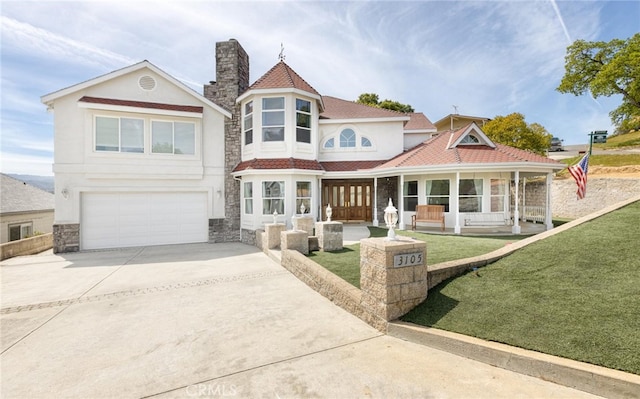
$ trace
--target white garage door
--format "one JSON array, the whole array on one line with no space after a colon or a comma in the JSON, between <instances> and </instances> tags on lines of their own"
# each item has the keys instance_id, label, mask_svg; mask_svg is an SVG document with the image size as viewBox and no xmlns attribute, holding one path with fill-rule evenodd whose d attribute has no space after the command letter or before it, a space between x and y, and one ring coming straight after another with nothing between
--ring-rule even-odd
<instances>
[{"instance_id":1,"label":"white garage door","mask_svg":"<svg viewBox=\"0 0 640 399\"><path fill-rule=\"evenodd\" d=\"M178 193L86 193L82 195L81 220L81 249L92 249L171 244L206 242L208 238L207 192L180 192Z\"/></svg>"}]
</instances>

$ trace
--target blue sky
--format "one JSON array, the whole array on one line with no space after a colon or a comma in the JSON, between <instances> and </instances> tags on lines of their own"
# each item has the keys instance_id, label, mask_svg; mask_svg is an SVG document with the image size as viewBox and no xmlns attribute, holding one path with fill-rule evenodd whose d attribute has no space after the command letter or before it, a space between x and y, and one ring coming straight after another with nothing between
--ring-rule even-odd
<instances>
[{"instance_id":1,"label":"blue sky","mask_svg":"<svg viewBox=\"0 0 640 399\"><path fill-rule=\"evenodd\" d=\"M609 41L614 38L627 38L640 31L640 1L517 1L367 1L345 2L309 1L286 2L264 1L246 2L184 1L1 1L1 172L52 175L53 151L53 116L40 101L41 96L146 59L201 93L203 84L215 78L215 42L237 38L250 56L252 83L277 63L282 42L287 63L322 94L354 101L360 93L375 92L382 98L408 103L434 122L458 109L460 114L491 117L520 111L529 123L538 122L569 144L586 143L590 130L613 130L608 113L621 103L618 97L592 99L589 95L577 97L555 91L564 73L564 58L567 46L576 39Z\"/></svg>"}]
</instances>

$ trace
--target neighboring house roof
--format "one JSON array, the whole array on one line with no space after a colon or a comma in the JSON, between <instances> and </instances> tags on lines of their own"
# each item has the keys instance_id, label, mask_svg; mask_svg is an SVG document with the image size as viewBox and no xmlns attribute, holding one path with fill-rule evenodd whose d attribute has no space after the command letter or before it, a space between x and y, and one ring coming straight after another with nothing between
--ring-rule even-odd
<instances>
[{"instance_id":1,"label":"neighboring house roof","mask_svg":"<svg viewBox=\"0 0 640 399\"><path fill-rule=\"evenodd\" d=\"M148 102L113 99L84 96L77 101L82 102L122 106L125 106L143 108L158 109L176 111L198 113L203 113L204 107L184 105L168 104Z\"/></svg>"},{"instance_id":2,"label":"neighboring house roof","mask_svg":"<svg viewBox=\"0 0 640 399\"><path fill-rule=\"evenodd\" d=\"M330 172L352 172L360 170L365 170L372 169L386 162L386 160L371 160L369 161L334 161L320 162L325 171Z\"/></svg>"},{"instance_id":3,"label":"neighboring house roof","mask_svg":"<svg viewBox=\"0 0 640 399\"><path fill-rule=\"evenodd\" d=\"M55 196L48 192L13 178L4 174L0 174L1 178L1 184L0 189L1 193L0 214L24 212L43 211L54 210L55 204Z\"/></svg>"},{"instance_id":4,"label":"neighboring house roof","mask_svg":"<svg viewBox=\"0 0 640 399\"><path fill-rule=\"evenodd\" d=\"M318 92L289 66L284 61L280 61L253 84L249 87L247 91L262 89L272 89L291 88L300 90L320 96Z\"/></svg>"},{"instance_id":5,"label":"neighboring house roof","mask_svg":"<svg viewBox=\"0 0 640 399\"><path fill-rule=\"evenodd\" d=\"M526 151L500 144L491 143L496 147L484 144L474 145L460 144L452 146L455 141L459 141L464 133L469 133L469 126L477 126L473 124L457 130L444 132L433 138L420 144L412 149L397 156L376 168L380 169L448 165L454 166L475 165L532 163L548 165L554 169L563 169L565 165L549 158Z\"/></svg>"},{"instance_id":6,"label":"neighboring house roof","mask_svg":"<svg viewBox=\"0 0 640 399\"><path fill-rule=\"evenodd\" d=\"M404 118L401 120L410 120L409 116L406 114L382 108L375 107L341 99L329 96L323 96L324 110L320 115L320 119L336 119L340 120L345 119L366 119L389 118Z\"/></svg>"},{"instance_id":7,"label":"neighboring house roof","mask_svg":"<svg viewBox=\"0 0 640 399\"><path fill-rule=\"evenodd\" d=\"M320 163L315 160L308 160L292 158L270 158L268 159L254 159L241 162L233 169L232 173L238 172L251 169L258 170L292 169L323 171L323 169Z\"/></svg>"},{"instance_id":8,"label":"neighboring house roof","mask_svg":"<svg viewBox=\"0 0 640 399\"><path fill-rule=\"evenodd\" d=\"M170 75L148 61L143 61L126 67L86 81L48 94L41 97L41 102L51 107L55 101L57 99L87 88L136 71L147 68L167 80L171 82L176 86L203 103L213 108L228 118L231 118L231 113L227 110L211 101Z\"/></svg>"},{"instance_id":9,"label":"neighboring house roof","mask_svg":"<svg viewBox=\"0 0 640 399\"><path fill-rule=\"evenodd\" d=\"M434 124L421 112L415 112L407 114L410 118L408 122L405 124L404 129L405 132L435 132L436 128Z\"/></svg>"},{"instance_id":10,"label":"neighboring house roof","mask_svg":"<svg viewBox=\"0 0 640 399\"><path fill-rule=\"evenodd\" d=\"M474 122L480 126L492 119L485 117L474 116L455 114L450 114L433 123L437 129L442 130L450 130L451 123L451 119L465 121L469 123Z\"/></svg>"}]
</instances>

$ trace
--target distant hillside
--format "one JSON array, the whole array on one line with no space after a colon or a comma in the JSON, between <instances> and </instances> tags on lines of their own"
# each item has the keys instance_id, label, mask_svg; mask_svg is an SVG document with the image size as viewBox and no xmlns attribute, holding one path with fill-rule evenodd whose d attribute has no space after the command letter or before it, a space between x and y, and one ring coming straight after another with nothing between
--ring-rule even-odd
<instances>
[{"instance_id":1,"label":"distant hillside","mask_svg":"<svg viewBox=\"0 0 640 399\"><path fill-rule=\"evenodd\" d=\"M23 175L23 174L6 174L9 176L33 186L54 194L54 177L52 176Z\"/></svg>"}]
</instances>

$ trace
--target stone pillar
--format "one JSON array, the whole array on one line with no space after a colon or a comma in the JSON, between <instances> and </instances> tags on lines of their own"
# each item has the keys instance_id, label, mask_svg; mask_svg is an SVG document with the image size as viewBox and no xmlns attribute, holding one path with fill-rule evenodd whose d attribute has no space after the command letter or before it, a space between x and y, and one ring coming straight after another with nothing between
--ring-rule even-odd
<instances>
[{"instance_id":1,"label":"stone pillar","mask_svg":"<svg viewBox=\"0 0 640 399\"><path fill-rule=\"evenodd\" d=\"M53 253L79 252L80 230L80 224L53 224Z\"/></svg>"},{"instance_id":2,"label":"stone pillar","mask_svg":"<svg viewBox=\"0 0 640 399\"><path fill-rule=\"evenodd\" d=\"M306 231L296 230L286 231L281 232L281 249L284 250L286 249L295 250L303 254L304 255L308 255L309 251L308 239L308 235Z\"/></svg>"},{"instance_id":3,"label":"stone pillar","mask_svg":"<svg viewBox=\"0 0 640 399\"><path fill-rule=\"evenodd\" d=\"M426 253L426 243L420 241L402 237L399 241L388 241L383 238L369 238L361 240L361 281L362 299L361 304L371 313L387 321L395 320L406 313L426 299L428 288Z\"/></svg>"},{"instance_id":4,"label":"stone pillar","mask_svg":"<svg viewBox=\"0 0 640 399\"><path fill-rule=\"evenodd\" d=\"M297 230L306 231L309 236L313 236L314 224L314 219L310 216L293 216L292 219L293 230Z\"/></svg>"},{"instance_id":5,"label":"stone pillar","mask_svg":"<svg viewBox=\"0 0 640 399\"><path fill-rule=\"evenodd\" d=\"M265 224L265 232L263 235L263 249L273 249L281 247L281 233L286 230L286 224L275 223L277 224Z\"/></svg>"},{"instance_id":6,"label":"stone pillar","mask_svg":"<svg viewBox=\"0 0 640 399\"><path fill-rule=\"evenodd\" d=\"M316 222L316 237L317 235L320 250L325 251L335 251L343 249L343 224L339 222L330 221L332 222Z\"/></svg>"}]
</instances>

